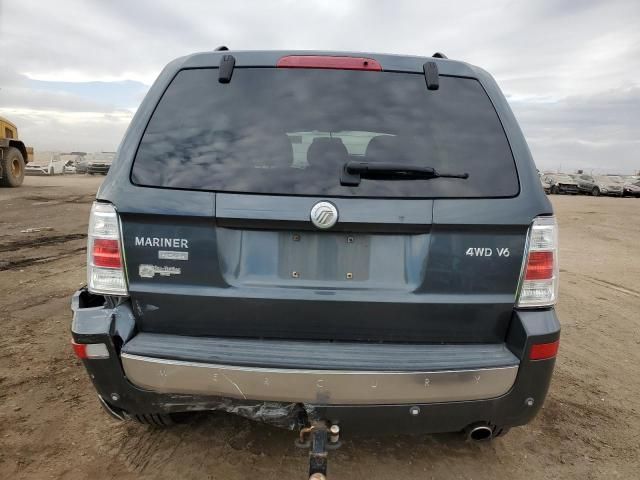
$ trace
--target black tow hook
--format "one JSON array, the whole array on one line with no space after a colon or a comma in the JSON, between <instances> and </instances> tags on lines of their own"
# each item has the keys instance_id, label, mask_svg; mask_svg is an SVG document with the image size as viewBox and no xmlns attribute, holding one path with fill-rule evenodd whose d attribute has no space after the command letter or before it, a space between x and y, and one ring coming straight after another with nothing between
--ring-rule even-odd
<instances>
[{"instance_id":1,"label":"black tow hook","mask_svg":"<svg viewBox=\"0 0 640 480\"><path fill-rule=\"evenodd\" d=\"M340 427L336 424L330 424L324 421L317 421L311 425L301 429L299 437L296 441L296 446L300 448L309 448L309 480L326 480L327 472L327 468L328 450L333 450L341 447L340 436Z\"/></svg>"}]
</instances>

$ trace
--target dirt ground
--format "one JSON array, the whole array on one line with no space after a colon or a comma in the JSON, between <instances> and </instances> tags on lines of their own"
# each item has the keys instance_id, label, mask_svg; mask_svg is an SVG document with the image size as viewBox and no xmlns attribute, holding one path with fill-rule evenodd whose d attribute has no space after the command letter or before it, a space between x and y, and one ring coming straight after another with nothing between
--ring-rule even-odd
<instances>
[{"instance_id":1,"label":"dirt ground","mask_svg":"<svg viewBox=\"0 0 640 480\"><path fill-rule=\"evenodd\" d=\"M164 431L114 421L101 410L87 375L69 347L70 296L85 280L85 241L89 207L102 177L28 177L21 189L0 189L0 479L250 479L303 479L306 471L306 452L293 447L294 434L232 416L203 414L186 424ZM563 479L640 478L640 199L630 199L554 196L553 200L561 228L561 295L558 308L563 330L560 352L551 390L541 414L529 426L513 429L507 436L485 444L471 444L454 434L417 437L390 437L346 442L341 449L330 454L331 479Z\"/></svg>"}]
</instances>

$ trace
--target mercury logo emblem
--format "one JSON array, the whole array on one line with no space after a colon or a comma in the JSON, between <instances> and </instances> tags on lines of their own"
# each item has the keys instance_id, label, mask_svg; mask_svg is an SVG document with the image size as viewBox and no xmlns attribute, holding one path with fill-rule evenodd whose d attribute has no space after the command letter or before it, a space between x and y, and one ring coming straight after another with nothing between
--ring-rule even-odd
<instances>
[{"instance_id":1,"label":"mercury logo emblem","mask_svg":"<svg viewBox=\"0 0 640 480\"><path fill-rule=\"evenodd\" d=\"M323 201L315 204L311 209L310 216L312 222L318 229L327 229L333 227L336 223L338 219L338 212L335 206L329 202Z\"/></svg>"}]
</instances>

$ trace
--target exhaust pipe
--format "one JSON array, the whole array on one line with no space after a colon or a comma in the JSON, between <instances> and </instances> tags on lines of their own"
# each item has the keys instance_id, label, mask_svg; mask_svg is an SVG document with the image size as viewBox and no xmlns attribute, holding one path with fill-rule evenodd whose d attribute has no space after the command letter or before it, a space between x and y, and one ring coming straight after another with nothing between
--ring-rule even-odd
<instances>
[{"instance_id":1,"label":"exhaust pipe","mask_svg":"<svg viewBox=\"0 0 640 480\"><path fill-rule=\"evenodd\" d=\"M486 441L490 440L493 436L493 430L486 424L475 424L467 427L467 439L475 442Z\"/></svg>"}]
</instances>

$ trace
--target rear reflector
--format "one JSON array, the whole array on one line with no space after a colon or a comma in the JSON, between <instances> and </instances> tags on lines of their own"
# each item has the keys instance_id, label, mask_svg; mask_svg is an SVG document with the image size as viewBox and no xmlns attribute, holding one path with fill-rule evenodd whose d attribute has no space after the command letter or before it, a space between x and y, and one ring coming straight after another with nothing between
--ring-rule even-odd
<instances>
[{"instance_id":1,"label":"rear reflector","mask_svg":"<svg viewBox=\"0 0 640 480\"><path fill-rule=\"evenodd\" d=\"M531 346L529 358L532 360L540 360L549 359L555 357L557 353L559 346L559 339L554 342L549 343L535 344Z\"/></svg>"},{"instance_id":2,"label":"rear reflector","mask_svg":"<svg viewBox=\"0 0 640 480\"><path fill-rule=\"evenodd\" d=\"M98 267L115 268L121 268L121 263L119 247L119 240L95 238L93 241L93 247L92 251L93 259L93 265Z\"/></svg>"},{"instance_id":3,"label":"rear reflector","mask_svg":"<svg viewBox=\"0 0 640 480\"><path fill-rule=\"evenodd\" d=\"M375 60L362 57L321 56L316 56L311 55L307 56L286 56L279 59L276 65L277 68L306 68L329 69L356 70L383 71L381 65Z\"/></svg>"},{"instance_id":4,"label":"rear reflector","mask_svg":"<svg viewBox=\"0 0 640 480\"><path fill-rule=\"evenodd\" d=\"M107 348L105 344L101 343L95 344L80 344L73 341L71 342L74 352L78 358L83 359L104 359L109 358L109 353Z\"/></svg>"}]
</instances>

